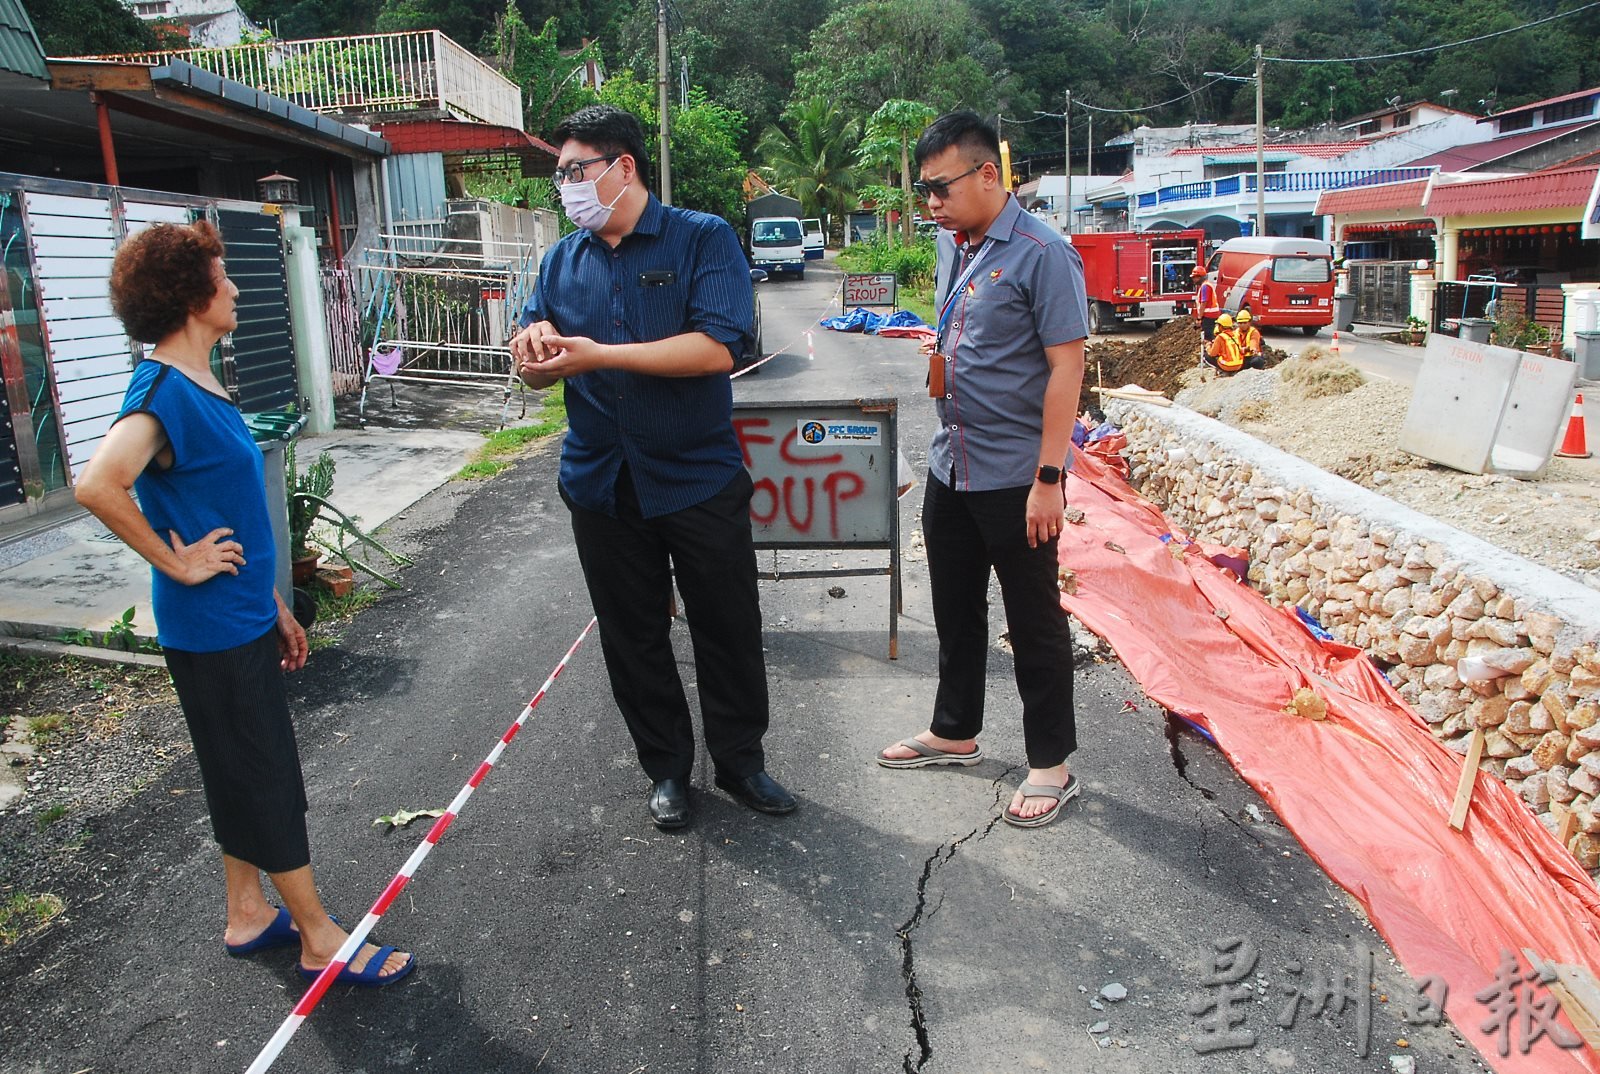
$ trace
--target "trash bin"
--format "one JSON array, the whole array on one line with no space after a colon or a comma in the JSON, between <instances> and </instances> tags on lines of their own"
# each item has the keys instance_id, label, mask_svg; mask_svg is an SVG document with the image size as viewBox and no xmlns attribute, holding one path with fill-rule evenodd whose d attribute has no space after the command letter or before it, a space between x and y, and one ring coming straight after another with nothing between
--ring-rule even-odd
<instances>
[{"instance_id":1,"label":"trash bin","mask_svg":"<svg viewBox=\"0 0 1600 1074\"><path fill-rule=\"evenodd\" d=\"M1600 380L1600 331L1578 331L1574 333L1575 341L1573 360L1577 367L1578 376L1583 379Z\"/></svg>"},{"instance_id":2,"label":"trash bin","mask_svg":"<svg viewBox=\"0 0 1600 1074\"><path fill-rule=\"evenodd\" d=\"M287 492L285 465L285 449L298 435L305 423L305 416L278 412L244 414L244 419L263 455L263 478L267 505L271 519L276 550L275 583L279 593L288 603L293 593L289 541Z\"/></svg>"},{"instance_id":3,"label":"trash bin","mask_svg":"<svg viewBox=\"0 0 1600 1074\"><path fill-rule=\"evenodd\" d=\"M1461 318L1460 323L1459 337L1470 342L1488 344L1491 330L1494 326L1494 322L1483 318Z\"/></svg>"},{"instance_id":4,"label":"trash bin","mask_svg":"<svg viewBox=\"0 0 1600 1074\"><path fill-rule=\"evenodd\" d=\"M1349 332L1352 326L1356 305L1356 295L1347 293L1334 294L1334 313L1333 330Z\"/></svg>"}]
</instances>

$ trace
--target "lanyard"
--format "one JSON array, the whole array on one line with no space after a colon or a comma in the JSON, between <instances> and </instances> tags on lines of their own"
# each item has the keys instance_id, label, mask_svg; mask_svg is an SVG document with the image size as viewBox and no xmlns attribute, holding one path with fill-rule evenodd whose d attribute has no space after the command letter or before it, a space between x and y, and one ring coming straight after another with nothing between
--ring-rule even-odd
<instances>
[{"instance_id":1,"label":"lanyard","mask_svg":"<svg viewBox=\"0 0 1600 1074\"><path fill-rule=\"evenodd\" d=\"M985 239L977 254L965 271L953 284L940 311L937 319L936 334L938 345L942 351L946 327L956 298L968 283L994 240L990 237Z\"/></svg>"}]
</instances>

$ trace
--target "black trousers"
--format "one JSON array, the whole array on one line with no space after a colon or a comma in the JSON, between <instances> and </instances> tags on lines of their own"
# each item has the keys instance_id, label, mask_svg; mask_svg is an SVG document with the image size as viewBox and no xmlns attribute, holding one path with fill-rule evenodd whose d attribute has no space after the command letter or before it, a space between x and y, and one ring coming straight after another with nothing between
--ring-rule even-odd
<instances>
[{"instance_id":1,"label":"black trousers","mask_svg":"<svg viewBox=\"0 0 1600 1074\"><path fill-rule=\"evenodd\" d=\"M655 518L644 518L626 465L617 478L615 518L576 506L565 492L580 560L598 623L602 648L615 699L634 740L641 765L652 781L690 776L695 753L691 715L671 644L669 611L674 572L690 630L706 747L718 773L738 779L765 769L762 739L770 718L756 571L749 510L753 482L742 468L721 492L698 505Z\"/></svg>"},{"instance_id":2,"label":"black trousers","mask_svg":"<svg viewBox=\"0 0 1600 1074\"><path fill-rule=\"evenodd\" d=\"M1016 681L1023 706L1023 729L1028 765L1046 769L1062 763L1077 747L1073 698L1073 673L1069 622L1060 601L1056 539L1030 549L1026 537L1026 505L1030 487L961 493L930 473L922 510L936 632L939 640L939 680L930 730L947 739L975 738L982 729L989 634L987 593L991 568L1000 584L1014 657Z\"/></svg>"},{"instance_id":3,"label":"black trousers","mask_svg":"<svg viewBox=\"0 0 1600 1074\"><path fill-rule=\"evenodd\" d=\"M272 628L254 642L218 652L198 653L168 649L163 653L191 736L216 840L225 853L272 874L292 871L311 863L306 823L307 802L281 667L276 630Z\"/></svg>"}]
</instances>

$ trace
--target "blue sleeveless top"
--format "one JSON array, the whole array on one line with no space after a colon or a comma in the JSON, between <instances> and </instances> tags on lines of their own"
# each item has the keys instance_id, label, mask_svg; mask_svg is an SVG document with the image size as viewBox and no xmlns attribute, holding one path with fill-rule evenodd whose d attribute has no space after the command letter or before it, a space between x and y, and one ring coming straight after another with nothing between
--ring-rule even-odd
<instances>
[{"instance_id":1,"label":"blue sleeveless top","mask_svg":"<svg viewBox=\"0 0 1600 1074\"><path fill-rule=\"evenodd\" d=\"M263 483L263 458L235 405L197 385L174 367L148 358L136 366L118 418L134 413L150 414L161 424L174 457L172 466L162 469L154 459L134 483L141 509L155 532L170 545L169 532L174 530L185 544L194 543L219 527L231 528L246 561L235 575L222 573L196 586L183 585L152 568L152 599L158 639L164 648L194 652L217 652L255 641L276 624L277 612L274 599L276 551Z\"/></svg>"}]
</instances>

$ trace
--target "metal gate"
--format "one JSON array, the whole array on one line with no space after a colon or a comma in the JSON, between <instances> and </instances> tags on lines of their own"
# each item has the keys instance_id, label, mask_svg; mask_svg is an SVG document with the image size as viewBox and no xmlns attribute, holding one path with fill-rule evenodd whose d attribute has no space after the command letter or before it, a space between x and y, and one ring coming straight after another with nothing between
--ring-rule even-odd
<instances>
[{"instance_id":1,"label":"metal gate","mask_svg":"<svg viewBox=\"0 0 1600 1074\"><path fill-rule=\"evenodd\" d=\"M1410 295L1410 275L1414 261L1365 261L1349 263L1351 292L1356 298L1354 319L1360 323L1402 326L1411 314Z\"/></svg>"},{"instance_id":2,"label":"metal gate","mask_svg":"<svg viewBox=\"0 0 1600 1074\"><path fill-rule=\"evenodd\" d=\"M1553 337L1560 339L1565 334L1565 294L1560 287L1529 287L1501 284L1487 278L1474 278L1468 281L1443 281L1436 287L1434 295L1433 330L1443 330L1445 320L1487 316L1491 299L1496 302L1496 312L1502 316L1509 312L1519 313L1527 320L1549 329Z\"/></svg>"},{"instance_id":3,"label":"metal gate","mask_svg":"<svg viewBox=\"0 0 1600 1074\"><path fill-rule=\"evenodd\" d=\"M238 404L242 411L257 412L282 408L296 401L295 367L288 302L285 261L279 218L260 213L218 209L216 222L226 249L228 274L240 291L237 305L238 325L231 334L233 362Z\"/></svg>"}]
</instances>

